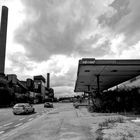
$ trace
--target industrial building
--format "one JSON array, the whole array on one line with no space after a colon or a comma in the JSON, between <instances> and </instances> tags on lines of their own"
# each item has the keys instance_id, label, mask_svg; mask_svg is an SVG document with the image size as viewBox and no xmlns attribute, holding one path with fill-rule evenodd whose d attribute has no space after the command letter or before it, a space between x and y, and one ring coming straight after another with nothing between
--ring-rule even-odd
<instances>
[{"instance_id":1,"label":"industrial building","mask_svg":"<svg viewBox=\"0 0 140 140\"><path fill-rule=\"evenodd\" d=\"M0 101L0 106L3 105L10 105L15 103L16 102L22 102L29 101L35 103L41 102L45 101L45 97L55 97L53 96L49 96L52 95L52 90L54 96L54 93L53 89L49 87L50 84L49 77L47 77L47 88L46 86L46 82L45 78L41 75L34 76L33 79L33 80L29 78L25 81L21 81L18 79L16 74L5 74L5 63L6 45L7 32L8 14L8 9L6 6L2 6L1 20L0 29ZM47 74L48 76L50 75L48 74Z\"/></svg>"}]
</instances>

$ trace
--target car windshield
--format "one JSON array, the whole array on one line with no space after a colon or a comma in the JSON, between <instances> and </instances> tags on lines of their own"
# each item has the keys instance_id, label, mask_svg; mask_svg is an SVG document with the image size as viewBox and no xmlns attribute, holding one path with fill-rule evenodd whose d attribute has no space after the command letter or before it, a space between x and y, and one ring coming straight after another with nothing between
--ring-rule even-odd
<instances>
[{"instance_id":1,"label":"car windshield","mask_svg":"<svg viewBox=\"0 0 140 140\"><path fill-rule=\"evenodd\" d=\"M24 107L26 105L24 104L17 104L13 107Z\"/></svg>"}]
</instances>

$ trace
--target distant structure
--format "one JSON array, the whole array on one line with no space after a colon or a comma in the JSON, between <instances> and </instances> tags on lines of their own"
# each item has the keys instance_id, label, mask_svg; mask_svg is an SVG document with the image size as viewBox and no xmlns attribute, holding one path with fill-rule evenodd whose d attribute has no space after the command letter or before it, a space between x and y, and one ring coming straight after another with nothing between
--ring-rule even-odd
<instances>
[{"instance_id":1,"label":"distant structure","mask_svg":"<svg viewBox=\"0 0 140 140\"><path fill-rule=\"evenodd\" d=\"M45 82L46 82L45 78L41 75L36 75L38 76L34 76L34 89L36 93L40 93L40 96L41 94L43 101L45 97Z\"/></svg>"},{"instance_id":2,"label":"distant structure","mask_svg":"<svg viewBox=\"0 0 140 140\"><path fill-rule=\"evenodd\" d=\"M47 73L47 88L50 88L50 73Z\"/></svg>"},{"instance_id":3,"label":"distant structure","mask_svg":"<svg viewBox=\"0 0 140 140\"><path fill-rule=\"evenodd\" d=\"M54 90L55 89L51 88L50 83L50 73L47 73L47 84L45 96L45 101L53 102L54 100Z\"/></svg>"},{"instance_id":4,"label":"distant structure","mask_svg":"<svg viewBox=\"0 0 140 140\"><path fill-rule=\"evenodd\" d=\"M2 6L1 22L0 29L0 76L4 76L5 64L5 59L6 45L7 30L8 13L8 8L6 6Z\"/></svg>"}]
</instances>

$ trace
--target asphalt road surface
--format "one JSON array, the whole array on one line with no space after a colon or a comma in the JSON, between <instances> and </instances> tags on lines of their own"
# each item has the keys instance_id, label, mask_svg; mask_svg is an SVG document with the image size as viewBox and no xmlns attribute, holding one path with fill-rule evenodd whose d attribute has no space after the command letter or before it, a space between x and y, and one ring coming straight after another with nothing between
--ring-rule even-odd
<instances>
[{"instance_id":1,"label":"asphalt road surface","mask_svg":"<svg viewBox=\"0 0 140 140\"><path fill-rule=\"evenodd\" d=\"M1 121L0 136L0 140L94 140L94 136L92 135L91 128L92 121L93 119L87 111L85 108L85 110L79 109L75 109L71 103L55 103L53 109L49 109L43 108L43 105L37 106L36 107L36 111L37 113L29 115L13 116L4 124L4 121Z\"/></svg>"},{"instance_id":2,"label":"asphalt road surface","mask_svg":"<svg viewBox=\"0 0 140 140\"><path fill-rule=\"evenodd\" d=\"M135 121L137 122L131 121L132 117L123 116L118 114L112 113L89 113L85 107L80 107L76 110L71 103L55 103L53 109L45 108L44 108L42 103L42 105L35 105L36 113L28 115L15 115L15 117L12 113L12 109L0 109L0 140L95 140L99 139L114 140L128 139L133 140L139 140L140 138L140 124L137 119ZM105 124L106 120L115 120L121 117L122 119L122 116L124 121L123 123L119 122L107 124L109 125ZM101 128L101 124L103 125Z\"/></svg>"},{"instance_id":3,"label":"asphalt road surface","mask_svg":"<svg viewBox=\"0 0 140 140\"><path fill-rule=\"evenodd\" d=\"M12 108L6 108L0 109L0 138L1 136L1 135L10 131L20 126L26 124L24 123L28 123L28 122L41 116L46 113L47 113L53 109L49 108L44 108L44 105L42 104L38 104L40 105L34 105L35 111L35 113L23 115L14 115L12 111Z\"/></svg>"}]
</instances>

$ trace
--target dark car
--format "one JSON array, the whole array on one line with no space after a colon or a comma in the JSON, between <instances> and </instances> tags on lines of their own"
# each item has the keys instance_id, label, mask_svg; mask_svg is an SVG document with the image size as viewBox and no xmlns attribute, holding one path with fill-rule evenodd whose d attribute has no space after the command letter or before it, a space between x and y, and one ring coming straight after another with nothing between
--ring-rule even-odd
<instances>
[{"instance_id":1,"label":"dark car","mask_svg":"<svg viewBox=\"0 0 140 140\"><path fill-rule=\"evenodd\" d=\"M17 103L19 104L15 104L13 108L13 114L17 115L20 114L25 114L34 113L35 111L35 109L31 104L27 103Z\"/></svg>"},{"instance_id":2,"label":"dark car","mask_svg":"<svg viewBox=\"0 0 140 140\"><path fill-rule=\"evenodd\" d=\"M73 105L75 108L78 108L80 104L78 102L74 102Z\"/></svg>"},{"instance_id":3,"label":"dark car","mask_svg":"<svg viewBox=\"0 0 140 140\"><path fill-rule=\"evenodd\" d=\"M45 102L44 105L44 107L49 108L53 108L53 103Z\"/></svg>"}]
</instances>

